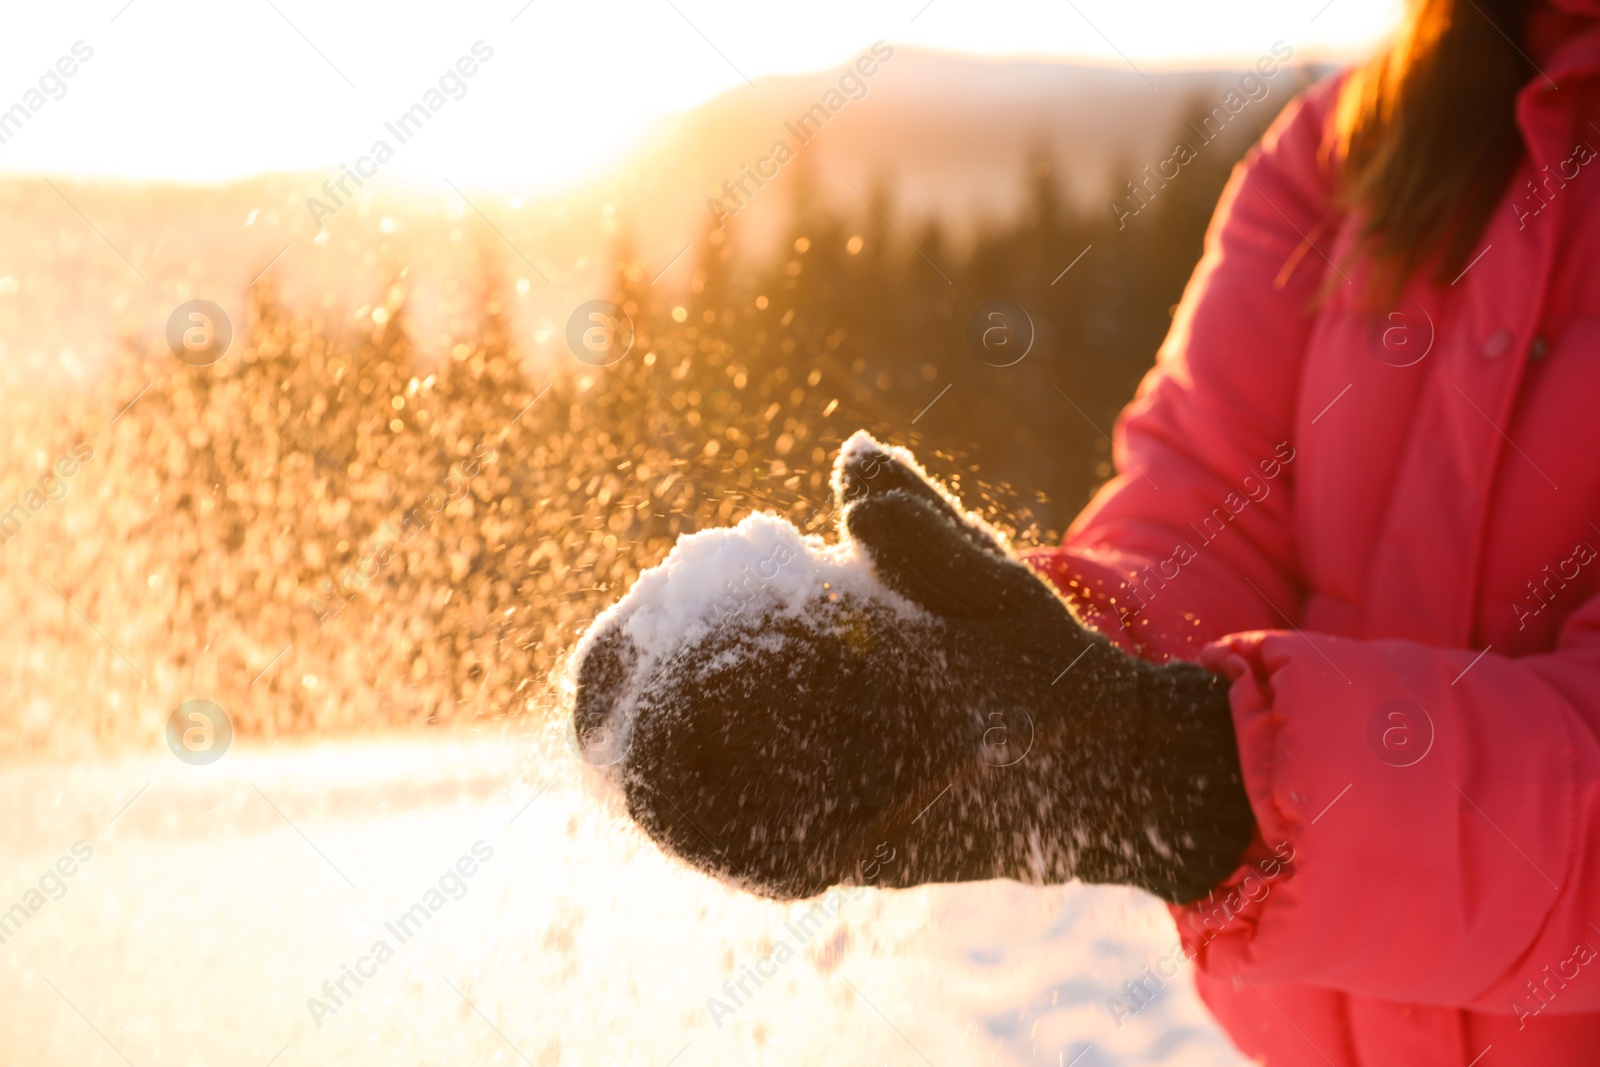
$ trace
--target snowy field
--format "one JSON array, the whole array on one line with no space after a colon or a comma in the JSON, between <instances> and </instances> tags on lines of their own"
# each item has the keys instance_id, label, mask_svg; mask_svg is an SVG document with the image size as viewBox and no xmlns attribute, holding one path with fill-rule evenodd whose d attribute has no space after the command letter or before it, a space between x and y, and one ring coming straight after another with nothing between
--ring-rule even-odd
<instances>
[{"instance_id":1,"label":"snowy field","mask_svg":"<svg viewBox=\"0 0 1600 1067\"><path fill-rule=\"evenodd\" d=\"M1106 1002L1172 947L1174 931L1162 908L1136 892L1070 886L1045 891L1000 883L831 898L816 911L743 898L670 863L587 794L579 763L559 740L449 738L234 750L210 767L188 767L169 755L0 768L0 909L37 905L19 929L0 925L0 1064L75 1065L554 1064L830 1064L1242 1065L1243 1061L1204 1014L1184 971L1143 1011L1116 1026Z\"/></svg>"}]
</instances>

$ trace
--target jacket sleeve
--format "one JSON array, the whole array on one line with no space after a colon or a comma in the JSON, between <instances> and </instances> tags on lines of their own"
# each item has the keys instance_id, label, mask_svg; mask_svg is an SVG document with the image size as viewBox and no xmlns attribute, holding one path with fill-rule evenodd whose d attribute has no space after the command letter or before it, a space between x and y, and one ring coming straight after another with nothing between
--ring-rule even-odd
<instances>
[{"instance_id":1,"label":"jacket sleeve","mask_svg":"<svg viewBox=\"0 0 1600 1067\"><path fill-rule=\"evenodd\" d=\"M1206 901L1174 912L1187 949L1205 973L1268 983L1305 983L1388 1000L1524 1015L1600 1010L1600 597L1570 616L1552 652L1515 658L1395 640L1357 640L1280 628L1301 615L1303 596L1291 523L1295 475L1290 430L1314 298L1332 270L1318 251L1332 222L1332 179L1322 155L1336 82L1330 80L1293 103L1232 177L1158 362L1118 424L1114 443L1119 472L1072 526L1063 545L1029 557L1098 628L1144 655L1192 657L1229 676L1244 777L1262 834L1238 871Z\"/></svg>"},{"instance_id":2,"label":"jacket sleeve","mask_svg":"<svg viewBox=\"0 0 1600 1067\"><path fill-rule=\"evenodd\" d=\"M1204 650L1201 662L1229 676L1246 781L1263 839L1287 864L1279 871L1244 869L1205 903L1176 912L1185 941L1206 971L1264 982L1304 982L1402 1002L1461 1007L1519 1016L1600 1009L1600 670L1600 597L1569 617L1552 652L1515 658L1394 641L1364 641L1280 631L1234 635Z\"/></svg>"},{"instance_id":3,"label":"jacket sleeve","mask_svg":"<svg viewBox=\"0 0 1600 1067\"><path fill-rule=\"evenodd\" d=\"M1290 427L1303 352L1311 330L1315 299L1330 269L1318 250L1331 220L1332 178L1323 150L1337 79L1329 79L1291 103L1232 175L1209 229L1201 261L1189 282L1157 361L1117 423L1113 443L1118 472L1070 527L1062 547L1031 552L1027 560L1067 595L1091 624L1132 649L1153 658L1194 658L1205 643L1229 633L1280 625L1277 609L1294 614L1300 605L1289 506L1294 478Z\"/></svg>"}]
</instances>

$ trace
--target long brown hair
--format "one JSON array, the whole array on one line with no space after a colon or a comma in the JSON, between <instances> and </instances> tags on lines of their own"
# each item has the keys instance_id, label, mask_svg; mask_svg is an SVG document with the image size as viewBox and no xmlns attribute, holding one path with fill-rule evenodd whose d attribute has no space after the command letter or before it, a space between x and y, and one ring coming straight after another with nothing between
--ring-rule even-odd
<instances>
[{"instance_id":1,"label":"long brown hair","mask_svg":"<svg viewBox=\"0 0 1600 1067\"><path fill-rule=\"evenodd\" d=\"M1517 92L1536 70L1525 54L1524 23L1529 0L1410 0L1404 20L1392 43L1351 74L1341 89L1336 118L1340 167L1340 200L1362 219L1357 252L1372 261L1372 296L1392 296L1410 277L1432 261L1435 283L1450 281L1467 263L1524 150L1514 115Z\"/></svg>"}]
</instances>

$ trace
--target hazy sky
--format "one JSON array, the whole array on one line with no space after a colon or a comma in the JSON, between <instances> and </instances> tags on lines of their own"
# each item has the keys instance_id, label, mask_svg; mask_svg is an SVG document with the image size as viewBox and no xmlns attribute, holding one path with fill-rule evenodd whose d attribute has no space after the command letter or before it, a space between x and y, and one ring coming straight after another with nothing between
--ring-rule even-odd
<instances>
[{"instance_id":1,"label":"hazy sky","mask_svg":"<svg viewBox=\"0 0 1600 1067\"><path fill-rule=\"evenodd\" d=\"M1357 56L1383 35L1398 11L1398 0L1140 0L924 0L737 3L732 0L510 0L434 3L363 0L95 0L91 3L29 4L9 11L0 57L0 170L207 181L264 171L326 168L361 157L394 119L446 79L443 106L394 160L391 170L474 183L517 182L531 188L559 186L625 152L666 112L680 110L764 75L811 71L840 64L875 41L987 55L1060 56L1149 69L1175 65L1244 63L1283 38L1300 58ZM488 60L468 62L469 78L447 74L477 43ZM4 113L20 103L28 118L4 125Z\"/></svg>"}]
</instances>

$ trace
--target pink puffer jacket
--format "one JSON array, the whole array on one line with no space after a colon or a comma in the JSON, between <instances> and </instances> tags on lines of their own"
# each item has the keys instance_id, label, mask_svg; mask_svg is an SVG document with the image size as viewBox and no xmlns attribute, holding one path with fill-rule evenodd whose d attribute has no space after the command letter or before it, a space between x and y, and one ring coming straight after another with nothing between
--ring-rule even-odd
<instances>
[{"instance_id":1,"label":"pink puffer jacket","mask_svg":"<svg viewBox=\"0 0 1600 1067\"><path fill-rule=\"evenodd\" d=\"M1206 1002L1243 1051L1271 1066L1600 1065L1600 358L1600 23L1588 22L1539 57L1543 73L1522 91L1517 114L1528 152L1466 271L1450 285L1415 284L1379 317L1357 310L1363 273L1344 265L1353 230L1332 207L1327 132L1337 81L1322 84L1291 106L1231 179L1157 365L1117 424L1118 473L1073 525L1062 548L1035 553L1031 561L1111 633L1149 656L1197 658L1229 675L1244 775L1262 834L1248 863L1208 901L1174 912Z\"/></svg>"}]
</instances>

